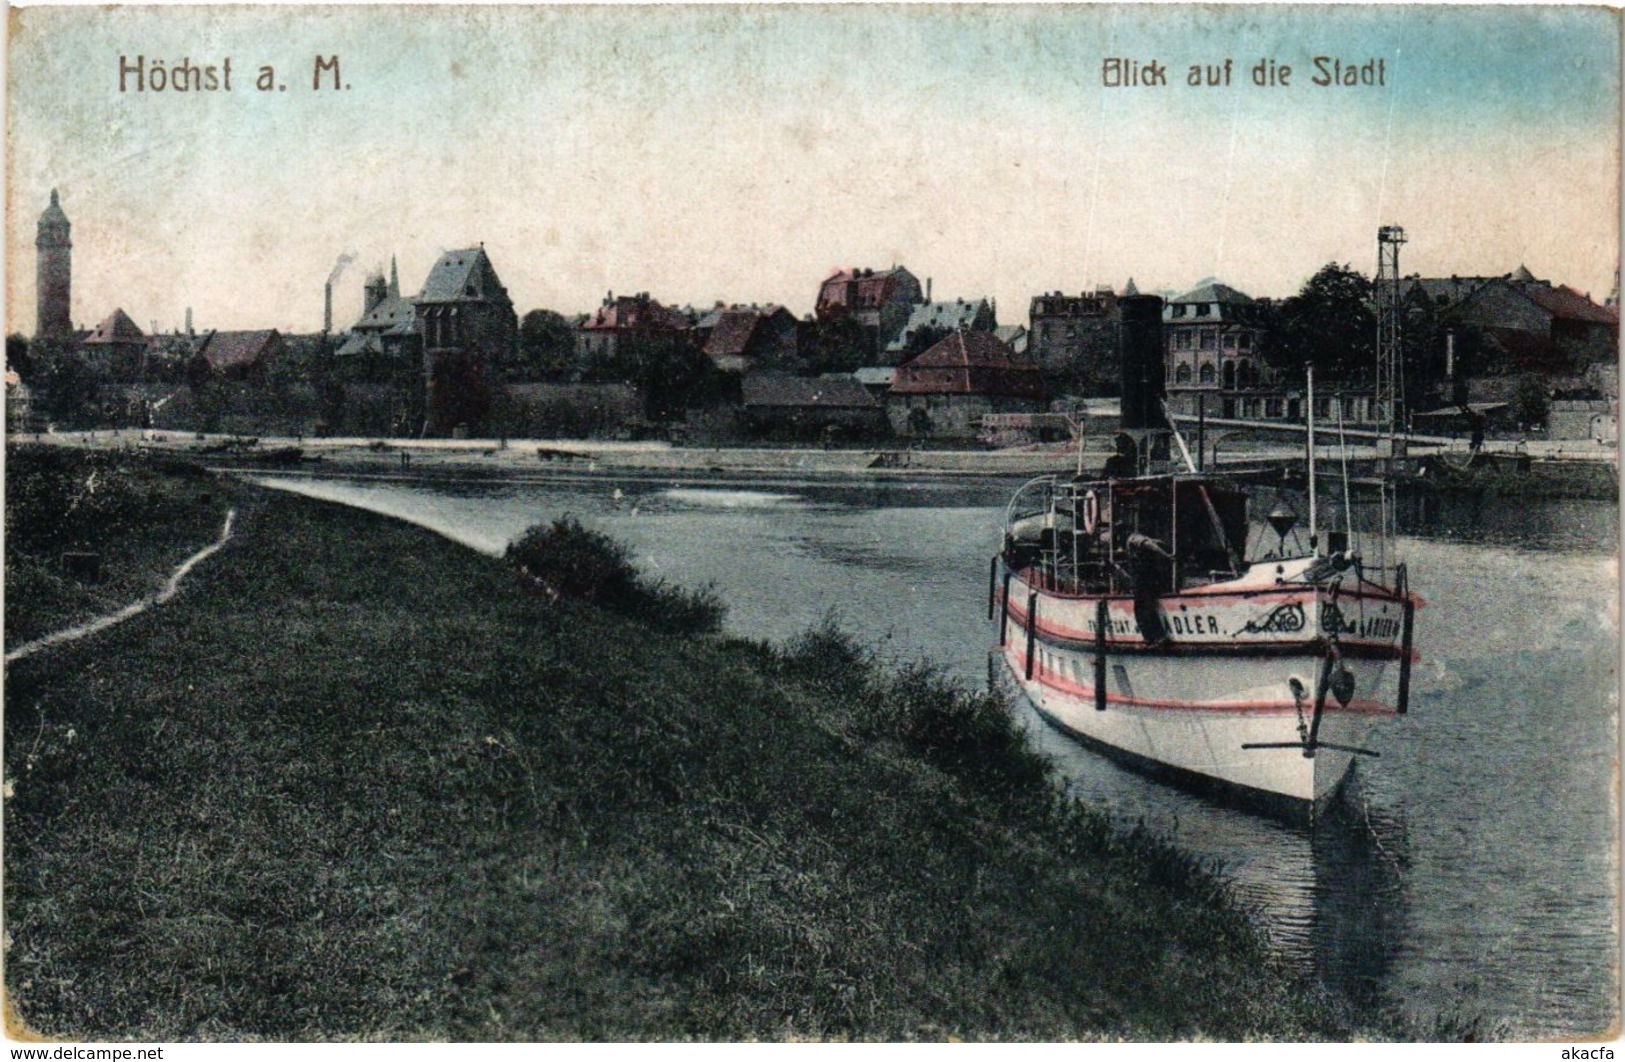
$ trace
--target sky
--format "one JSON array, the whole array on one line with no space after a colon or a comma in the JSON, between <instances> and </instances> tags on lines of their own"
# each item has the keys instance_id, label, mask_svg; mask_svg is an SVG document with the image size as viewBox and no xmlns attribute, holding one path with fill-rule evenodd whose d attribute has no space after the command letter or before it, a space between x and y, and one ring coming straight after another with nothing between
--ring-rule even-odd
<instances>
[{"instance_id":1,"label":"sky","mask_svg":"<svg viewBox=\"0 0 1625 1062\"><path fill-rule=\"evenodd\" d=\"M1253 295L1288 296L1327 261L1374 271L1378 226L1404 226L1403 273L1499 275L1520 266L1603 299L1615 282L1619 259L1620 21L1609 9L1536 7L876 6L578 8L574 7L11 8L7 59L7 331L34 332L36 222L54 187L73 226L73 320L90 326L121 307L144 328L178 326L191 306L197 328L319 330L325 281L342 255L356 256L334 285L337 326L359 317L365 273L398 257L403 292L414 295L439 253L482 243L521 314L536 308L587 313L609 293L647 292L670 304L778 302L803 315L833 268L907 266L941 298L995 298L1001 323L1024 323L1034 293L1103 287L1182 291L1213 275ZM233 65L232 92L137 91L123 64ZM1380 60L1384 85L1313 85L1316 55L1360 69ZM1167 85L1106 86L1106 62L1117 57L1166 74ZM337 56L343 88L311 88L316 56ZM1293 68L1289 84L1257 87L1250 73L1266 60ZM1228 61L1231 83L1191 87L1189 69ZM255 89L264 65L276 88Z\"/></svg>"}]
</instances>

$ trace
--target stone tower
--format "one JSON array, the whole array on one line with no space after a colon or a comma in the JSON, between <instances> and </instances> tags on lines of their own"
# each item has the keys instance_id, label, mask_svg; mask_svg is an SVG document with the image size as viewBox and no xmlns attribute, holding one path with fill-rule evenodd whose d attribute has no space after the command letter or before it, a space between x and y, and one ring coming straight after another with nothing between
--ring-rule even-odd
<instances>
[{"instance_id":1,"label":"stone tower","mask_svg":"<svg viewBox=\"0 0 1625 1062\"><path fill-rule=\"evenodd\" d=\"M39 219L37 241L37 311L36 334L40 339L68 339L73 332L70 313L71 259L70 223L59 204L57 191L53 188L49 205Z\"/></svg>"}]
</instances>

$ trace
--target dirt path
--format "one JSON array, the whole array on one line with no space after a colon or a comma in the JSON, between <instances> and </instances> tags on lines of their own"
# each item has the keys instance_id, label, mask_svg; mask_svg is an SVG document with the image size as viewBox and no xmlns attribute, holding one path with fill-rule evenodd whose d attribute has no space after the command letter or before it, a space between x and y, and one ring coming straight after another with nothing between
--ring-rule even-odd
<instances>
[{"instance_id":1,"label":"dirt path","mask_svg":"<svg viewBox=\"0 0 1625 1062\"><path fill-rule=\"evenodd\" d=\"M157 593L137 601L117 611L53 633L22 645L5 654L4 661L10 663L56 645L78 640L116 625L153 607L167 602L178 592L181 582L194 567L225 545L231 536L236 510L232 509L227 514L218 539L189 557L174 569L165 584Z\"/></svg>"}]
</instances>

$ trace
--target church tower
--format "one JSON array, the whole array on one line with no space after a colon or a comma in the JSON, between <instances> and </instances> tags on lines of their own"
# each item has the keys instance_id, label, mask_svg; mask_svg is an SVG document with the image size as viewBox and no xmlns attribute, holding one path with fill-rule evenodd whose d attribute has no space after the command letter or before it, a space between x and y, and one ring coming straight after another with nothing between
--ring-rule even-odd
<instances>
[{"instance_id":1,"label":"church tower","mask_svg":"<svg viewBox=\"0 0 1625 1062\"><path fill-rule=\"evenodd\" d=\"M54 339L68 339L73 331L70 314L71 260L70 222L59 204L57 191L53 188L49 205L39 219L37 241L37 312L36 333L39 338Z\"/></svg>"}]
</instances>

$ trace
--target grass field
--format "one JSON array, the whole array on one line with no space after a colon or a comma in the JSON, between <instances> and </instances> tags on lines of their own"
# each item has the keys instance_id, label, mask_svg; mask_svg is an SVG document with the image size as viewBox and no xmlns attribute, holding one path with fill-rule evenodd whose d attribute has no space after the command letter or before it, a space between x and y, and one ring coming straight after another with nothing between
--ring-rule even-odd
<instances>
[{"instance_id":1,"label":"grass field","mask_svg":"<svg viewBox=\"0 0 1625 1062\"><path fill-rule=\"evenodd\" d=\"M1153 838L1112 830L1101 816L1064 797L997 701L955 689L926 667L885 670L832 629L778 648L710 634L703 600L579 596L411 527L358 511L217 482L206 492L239 508L236 537L194 573L175 601L95 637L11 664L5 688L5 988L25 1021L44 1035L121 1039L272 1038L628 1039L1254 1037L1293 1039L1394 1033L1282 969L1216 877ZM51 601L13 598L8 554L7 621L39 625ZM177 481L171 505L196 507L197 480L144 468L129 474Z\"/></svg>"}]
</instances>

